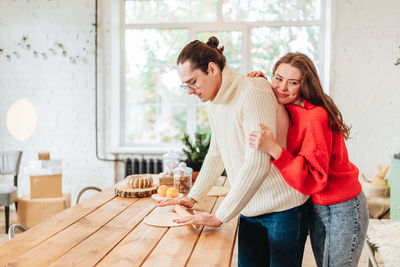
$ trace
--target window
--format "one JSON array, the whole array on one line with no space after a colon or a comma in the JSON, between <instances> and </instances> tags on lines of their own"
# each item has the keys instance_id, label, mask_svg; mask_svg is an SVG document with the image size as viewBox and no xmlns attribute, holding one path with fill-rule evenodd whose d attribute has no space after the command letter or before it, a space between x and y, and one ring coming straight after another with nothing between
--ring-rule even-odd
<instances>
[{"instance_id":1,"label":"window","mask_svg":"<svg viewBox=\"0 0 400 267\"><path fill-rule=\"evenodd\" d=\"M137 152L161 152L178 146L184 133L210 132L207 114L207 103L203 103L192 96L187 96L185 91L179 87L180 81L176 69L176 58L183 47L190 41L196 39L205 41L213 34L220 40L220 45L224 45L228 65L235 71L245 73L251 70L262 70L270 77L274 61L289 51L299 51L305 53L316 63L322 79L326 82L328 77L324 77L327 53L326 44L327 6L329 1L315 0L139 0L121 0L120 41L120 106L118 146L127 148Z\"/></svg>"}]
</instances>

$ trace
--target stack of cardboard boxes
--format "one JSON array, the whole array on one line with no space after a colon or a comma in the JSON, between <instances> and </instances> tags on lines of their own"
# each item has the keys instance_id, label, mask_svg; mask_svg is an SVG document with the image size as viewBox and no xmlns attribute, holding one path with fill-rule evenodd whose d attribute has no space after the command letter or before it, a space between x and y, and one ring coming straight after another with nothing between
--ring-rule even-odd
<instances>
[{"instance_id":1,"label":"stack of cardboard boxes","mask_svg":"<svg viewBox=\"0 0 400 267\"><path fill-rule=\"evenodd\" d=\"M30 176L30 194L22 197L18 199L18 208L17 212L18 216L18 222L27 228L30 228L39 223L51 217L65 209L70 207L71 197L69 193L63 194L62 191L62 169L61 160L50 160L50 153L39 153L38 160L30 160L28 166L24 168L24 172Z\"/></svg>"}]
</instances>

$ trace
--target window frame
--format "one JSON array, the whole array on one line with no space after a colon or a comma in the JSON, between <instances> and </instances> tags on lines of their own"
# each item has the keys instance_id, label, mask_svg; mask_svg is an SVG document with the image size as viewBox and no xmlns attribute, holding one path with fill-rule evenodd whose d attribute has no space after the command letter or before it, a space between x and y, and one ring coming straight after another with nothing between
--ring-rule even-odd
<instances>
[{"instance_id":1,"label":"window frame","mask_svg":"<svg viewBox=\"0 0 400 267\"><path fill-rule=\"evenodd\" d=\"M180 145L159 143L152 145L138 143L134 144L125 144L125 106L124 102L125 96L125 29L158 29L183 28L188 30L188 40L195 40L198 32L211 31L215 32L222 31L242 31L242 52L241 73L246 73L250 71L250 67L251 51L250 52L251 29L257 27L301 26L320 26L319 59L319 68L321 80L325 92L329 94L330 76L332 17L332 13L334 5L332 0L321 0L321 20L293 21L274 21L252 22L222 22L222 0L218 0L217 22L197 23L168 23L146 24L126 24L124 11L125 5L125 0L112 0L110 6L110 57L111 97L111 149L111 153L155 154L162 154L171 150L173 151L180 152L182 148ZM191 95L187 99L187 113L186 132L192 136L196 131L197 125L197 102L195 97Z\"/></svg>"}]
</instances>

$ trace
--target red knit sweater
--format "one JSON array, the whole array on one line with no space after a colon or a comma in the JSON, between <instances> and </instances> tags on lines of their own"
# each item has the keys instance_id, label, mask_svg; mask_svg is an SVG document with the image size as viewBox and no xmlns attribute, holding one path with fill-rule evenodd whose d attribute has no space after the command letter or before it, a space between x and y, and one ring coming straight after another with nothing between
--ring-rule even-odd
<instances>
[{"instance_id":1,"label":"red knit sweater","mask_svg":"<svg viewBox=\"0 0 400 267\"><path fill-rule=\"evenodd\" d=\"M304 194L311 195L312 202L321 205L327 205L346 201L353 198L359 194L362 190L361 185L358 179L358 170L356 166L349 161L347 149L344 140L343 136L331 131L328 124L329 120L328 114L324 108L312 104L304 100L304 107L293 104L286 105L291 117L293 123L289 127L287 139L287 150L283 149L282 153L278 159L272 161L279 170L286 181L291 187Z\"/></svg>"}]
</instances>

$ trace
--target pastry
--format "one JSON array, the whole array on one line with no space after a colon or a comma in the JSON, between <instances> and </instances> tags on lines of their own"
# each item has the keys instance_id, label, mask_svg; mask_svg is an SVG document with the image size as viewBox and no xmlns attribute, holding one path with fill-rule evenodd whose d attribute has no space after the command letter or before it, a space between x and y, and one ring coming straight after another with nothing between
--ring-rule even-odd
<instances>
[{"instance_id":1,"label":"pastry","mask_svg":"<svg viewBox=\"0 0 400 267\"><path fill-rule=\"evenodd\" d=\"M173 187L171 187L167 189L166 194L167 197L173 198L177 197L179 193L178 191L179 190Z\"/></svg>"},{"instance_id":2,"label":"pastry","mask_svg":"<svg viewBox=\"0 0 400 267\"><path fill-rule=\"evenodd\" d=\"M164 185L160 185L157 190L157 194L161 196L161 197L165 197L166 195L166 191L167 193L168 186Z\"/></svg>"},{"instance_id":3,"label":"pastry","mask_svg":"<svg viewBox=\"0 0 400 267\"><path fill-rule=\"evenodd\" d=\"M151 176L137 175L131 175L126 177L127 184L129 187L138 189L139 188L148 188L152 186L153 184L153 180Z\"/></svg>"}]
</instances>

